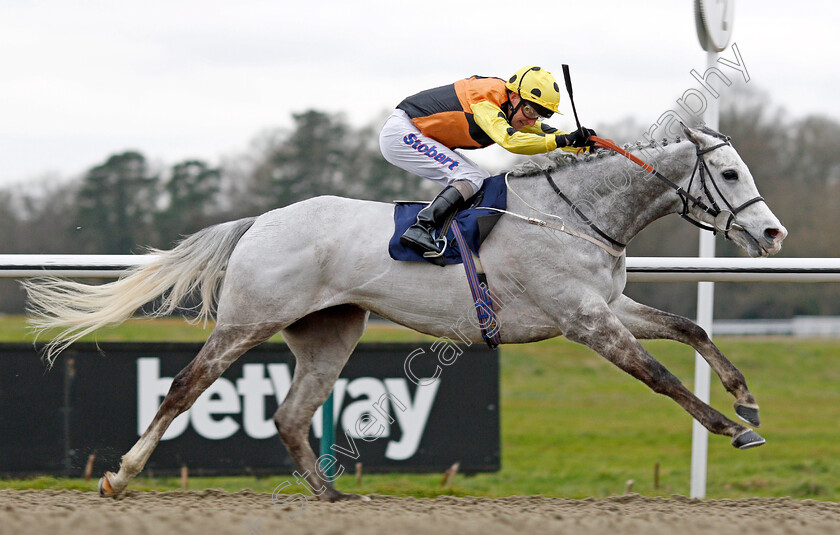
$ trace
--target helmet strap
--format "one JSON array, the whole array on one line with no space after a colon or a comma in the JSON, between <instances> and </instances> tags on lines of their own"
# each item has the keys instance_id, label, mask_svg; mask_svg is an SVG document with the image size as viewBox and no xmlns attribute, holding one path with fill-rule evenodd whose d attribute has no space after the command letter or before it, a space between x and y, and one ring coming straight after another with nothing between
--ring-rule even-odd
<instances>
[{"instance_id":1,"label":"helmet strap","mask_svg":"<svg viewBox=\"0 0 840 535\"><path fill-rule=\"evenodd\" d=\"M524 72L520 77L518 81L518 90L516 93L519 98L519 103L511 110L509 121L513 121L513 116L517 113L522 106L525 100L521 95L521 89L522 83L524 79L527 74L535 69L535 67L531 67ZM536 69L539 70L539 68Z\"/></svg>"},{"instance_id":2,"label":"helmet strap","mask_svg":"<svg viewBox=\"0 0 840 535\"><path fill-rule=\"evenodd\" d=\"M512 122L514 116L524 104L524 100L519 93L515 93L519 98L519 102L516 106L512 106L512 102L511 104L508 118L508 122ZM509 93L514 94L514 91ZM510 96L509 99L510 102Z\"/></svg>"}]
</instances>

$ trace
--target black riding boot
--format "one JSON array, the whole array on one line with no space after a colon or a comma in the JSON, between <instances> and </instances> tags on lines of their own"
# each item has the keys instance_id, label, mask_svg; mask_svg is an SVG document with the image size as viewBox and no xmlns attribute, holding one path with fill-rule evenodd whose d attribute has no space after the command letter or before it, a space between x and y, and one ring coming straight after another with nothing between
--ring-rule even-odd
<instances>
[{"instance_id":1,"label":"black riding boot","mask_svg":"<svg viewBox=\"0 0 840 535\"><path fill-rule=\"evenodd\" d=\"M441 226L447 218L455 212L459 204L464 200L460 192L454 186L448 186L440 192L430 204L419 212L415 223L407 229L400 239L401 243L418 251L438 265L444 265L441 250L435 242L431 234L433 230ZM430 253L427 257L426 253Z\"/></svg>"}]
</instances>

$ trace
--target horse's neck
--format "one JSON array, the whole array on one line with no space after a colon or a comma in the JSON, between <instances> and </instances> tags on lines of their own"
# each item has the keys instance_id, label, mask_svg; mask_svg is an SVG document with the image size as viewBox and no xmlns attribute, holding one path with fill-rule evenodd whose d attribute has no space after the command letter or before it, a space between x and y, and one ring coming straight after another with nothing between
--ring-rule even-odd
<instances>
[{"instance_id":1,"label":"horse's neck","mask_svg":"<svg viewBox=\"0 0 840 535\"><path fill-rule=\"evenodd\" d=\"M559 188L578 210L603 232L615 240L625 244L653 221L677 210L680 201L675 192L662 181L620 155L600 157L594 161L562 166L551 173ZM654 149L639 155L665 176L676 182L682 181L691 171L690 167L694 160L694 145L684 142ZM552 191L544 175L537 175L528 178L522 182L523 190L528 191L527 197L538 198L545 211L562 217L567 225L592 235L590 227L576 211ZM511 184L514 190L521 189L516 178Z\"/></svg>"}]
</instances>

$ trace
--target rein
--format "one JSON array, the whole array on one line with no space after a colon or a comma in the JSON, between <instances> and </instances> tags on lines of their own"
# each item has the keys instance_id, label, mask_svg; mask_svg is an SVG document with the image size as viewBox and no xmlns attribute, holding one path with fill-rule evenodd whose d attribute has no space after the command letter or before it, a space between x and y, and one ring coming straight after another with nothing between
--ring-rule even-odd
<instances>
[{"instance_id":1,"label":"rein","mask_svg":"<svg viewBox=\"0 0 840 535\"><path fill-rule=\"evenodd\" d=\"M574 213L588 225L594 231L600 236L619 248L624 249L627 245L610 237L593 223L558 187L548 170L544 170L543 172L552 188L561 199L568 204Z\"/></svg>"},{"instance_id":2,"label":"rein","mask_svg":"<svg viewBox=\"0 0 840 535\"><path fill-rule=\"evenodd\" d=\"M734 208L725 197L705 164L704 155L719 148L730 145L728 138L723 142L706 149L697 149L697 158L688 187L688 191L660 173L652 166L619 146L609 139L591 136L595 146L612 150L634 162L647 172L655 176L675 191L683 203L683 208L679 215L685 220L702 229L716 233L720 230L728 240L730 230L738 230L747 231L743 227L735 222L735 217L745 208L758 202L766 202L763 197L757 196ZM562 221L560 226L538 219L524 216L505 210L487 208L494 211L507 214L532 224L560 231L588 241L603 249L613 256L617 257L621 256L626 245L612 238L595 225L559 188L548 170L542 171L554 191L571 209L577 216L602 238L614 246L613 247L593 237L566 227L563 219L558 216L546 213L530 205L511 188L506 174L505 180L509 190L522 202L533 210L547 216ZM690 206L697 207L714 218L714 225L709 225L697 219L689 211ZM699 182L710 204L689 193L699 169ZM728 209L722 210L711 194L706 176ZM726 216L725 223L718 218L722 215Z\"/></svg>"},{"instance_id":3,"label":"rein","mask_svg":"<svg viewBox=\"0 0 840 535\"><path fill-rule=\"evenodd\" d=\"M559 220L561 224L557 225L547 221L536 218L524 216L510 211L497 208L487 207L476 207L476 209L483 209L505 214L524 221L533 225L547 228L565 233L587 241L601 248L614 257L621 257L624 249L618 250L599 240L591 236L577 231L573 229L566 228L564 220L558 216L544 212L532 206L526 201L510 186L509 179L510 174L505 174L505 182L509 192L513 193L520 201L531 209L548 217Z\"/></svg>"},{"instance_id":4,"label":"rein","mask_svg":"<svg viewBox=\"0 0 840 535\"><path fill-rule=\"evenodd\" d=\"M727 136L722 143L703 150L697 149L697 158L687 191L682 188L657 171L649 164L620 147L611 140L594 136L590 136L589 141L594 142L594 146L609 149L629 159L674 189L682 201L683 207L680 217L702 229L711 231L716 234L718 230L723 232L726 239L730 239L728 234L732 229L746 231L744 228L734 222L736 215L745 208L757 202L766 202L761 195L749 200L737 207L733 207L722 193L706 165L703 156L707 153L721 147L731 145ZM700 169L700 180L704 193L712 206L709 206L699 198L692 196L689 192L698 168ZM572 84L568 65L563 64L563 71L566 87L571 103L578 130L581 128L574 103ZM713 226L704 223L693 216L689 211L689 202L713 217ZM721 210L711 195L705 180L706 175L729 210ZM571 204L559 190L547 172L545 173L557 194L567 202ZM606 236L576 209L575 213L585 221L602 236ZM718 216L729 213L726 222L718 227ZM612 243L617 243L612 240L607 237Z\"/></svg>"},{"instance_id":5,"label":"rein","mask_svg":"<svg viewBox=\"0 0 840 535\"><path fill-rule=\"evenodd\" d=\"M657 171L649 164L620 147L609 139L593 136L589 138L594 142L596 147L606 148L622 155L638 165L645 171L655 176L674 190L680 198L683 204L683 208L679 215L684 219L699 228L713 232L721 231L728 240L728 233L732 230L746 230L735 222L735 217L745 208L758 202L766 202L763 197L757 196L743 203L737 207L733 207L723 194L708 169L703 156L708 153L722 147L731 145L728 138L721 143L705 149L696 149L697 159L689 183L687 191ZM700 182L704 193L711 205L706 204L703 200L688 193L699 170ZM715 225L709 225L695 218L689 211L689 203L713 217ZM722 210L712 196L706 180L707 175L709 180L728 209ZM718 226L719 218L723 214L729 214L725 222Z\"/></svg>"}]
</instances>

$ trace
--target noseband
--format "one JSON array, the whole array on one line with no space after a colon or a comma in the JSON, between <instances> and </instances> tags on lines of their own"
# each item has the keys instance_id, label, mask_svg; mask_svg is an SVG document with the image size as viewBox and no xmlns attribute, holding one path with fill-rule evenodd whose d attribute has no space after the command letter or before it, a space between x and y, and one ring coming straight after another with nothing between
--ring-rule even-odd
<instances>
[{"instance_id":1,"label":"noseband","mask_svg":"<svg viewBox=\"0 0 840 535\"><path fill-rule=\"evenodd\" d=\"M734 208L726 198L705 163L704 155L724 146L731 146L728 137L722 143L703 150L697 149L697 159L686 191L658 173L654 174L676 190L683 203L683 208L679 216L700 228L714 232L721 231L727 239L730 239L728 233L732 230L746 230L741 226L734 222L737 214L747 207L758 202L766 202L763 197L757 196ZM713 225L706 224L694 217L689 211L689 203L713 217L714 221ZM689 193L696 175L699 179L703 194L708 200L711 206ZM711 194L708 183L712 185L728 210L722 210Z\"/></svg>"}]
</instances>

